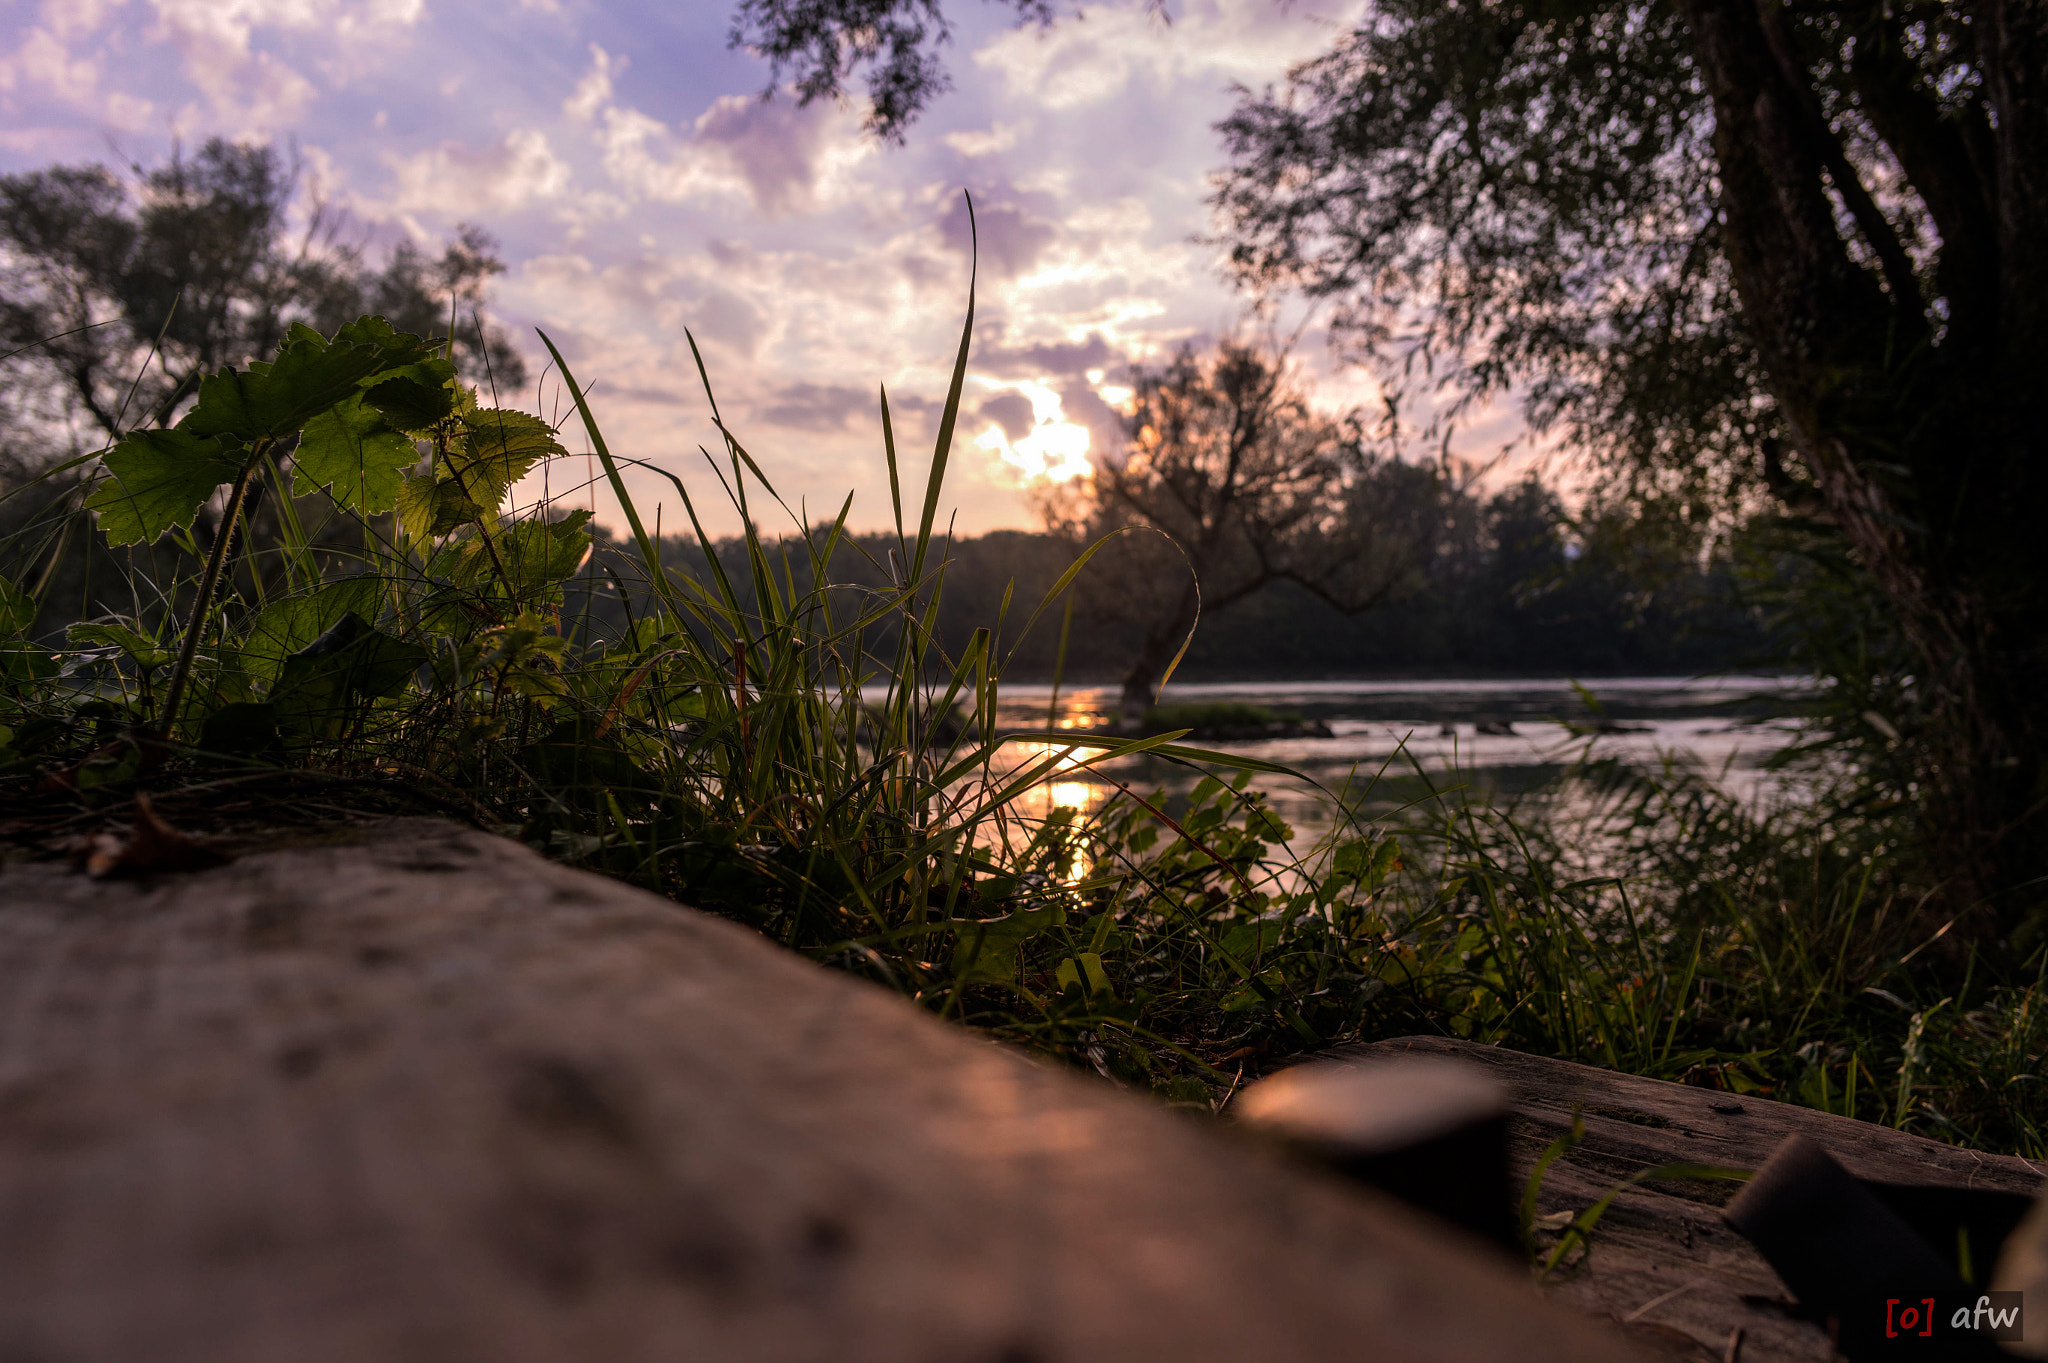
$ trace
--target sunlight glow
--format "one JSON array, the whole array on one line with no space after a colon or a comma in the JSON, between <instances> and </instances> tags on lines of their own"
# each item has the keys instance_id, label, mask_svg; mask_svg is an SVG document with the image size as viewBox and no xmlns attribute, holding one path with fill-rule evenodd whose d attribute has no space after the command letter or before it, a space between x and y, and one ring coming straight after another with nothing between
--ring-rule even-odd
<instances>
[{"instance_id":1,"label":"sunlight glow","mask_svg":"<svg viewBox=\"0 0 2048 1363\"><path fill-rule=\"evenodd\" d=\"M973 443L1022 471L1026 479L1043 478L1056 484L1094 472L1088 456L1091 436L1087 428L1066 420L1060 396L1043 382L1027 381L1012 384L986 379L976 380L986 386L1018 392L1031 402L1034 425L1022 439L1012 442L999 424L992 423Z\"/></svg>"}]
</instances>

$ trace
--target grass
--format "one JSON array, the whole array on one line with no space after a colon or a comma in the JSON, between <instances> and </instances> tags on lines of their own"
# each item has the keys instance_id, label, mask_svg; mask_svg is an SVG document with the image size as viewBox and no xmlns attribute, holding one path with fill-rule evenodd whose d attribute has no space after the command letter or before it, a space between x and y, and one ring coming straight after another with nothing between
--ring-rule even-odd
<instances>
[{"instance_id":1,"label":"grass","mask_svg":"<svg viewBox=\"0 0 2048 1363\"><path fill-rule=\"evenodd\" d=\"M1020 638L1057 616L1083 556L1041 601L1011 601L964 640L939 637L948 547L936 528L973 323L970 302L926 484L907 503L886 395L878 412L896 538L882 589L833 586L852 499L822 529L783 505L760 465L723 422L708 464L746 528L742 583L712 554L696 572L665 563L587 403L572 412L627 520L628 538L595 560L581 514L509 501L517 477L567 453L557 436L485 408L448 374L403 426L349 389L239 465L240 534L207 542L183 527L168 572L132 571L132 612L76 624L62 642L28 638L39 586L96 507L105 532L134 463L69 489L18 539L0 606L11 639L0 653L0 799L17 843L120 819L140 791L200 831L233 815L427 805L522 838L550 854L739 920L795 951L875 980L942 1016L1167 1098L1212 1108L1278 1058L1336 1042L1432 1031L1795 1102L2003 1150L2041 1156L2048 1108L2033 1077L2043 1042L2039 970L1946 949L1889 816L1812 791L1747 808L1698 772L1581 766L1567 776L1582 798L1485 805L1441 786L1374 822L1370 778L1330 793L1327 832L1297 839L1251 783L1299 778L1282 768L1179 742L1215 715L1165 714L1175 728L1142 739L1048 731L994 739L1004 669ZM287 479L338 411L364 431L385 419L408 467L393 510L370 495L370 454L322 491ZM1053 785L1142 753L1209 772L1183 797L1121 787L1094 813L1047 807ZM601 570L629 609L616 627L573 611L566 588ZM681 479L665 476L701 539L700 514ZM758 529L768 513L788 515L782 539Z\"/></svg>"}]
</instances>

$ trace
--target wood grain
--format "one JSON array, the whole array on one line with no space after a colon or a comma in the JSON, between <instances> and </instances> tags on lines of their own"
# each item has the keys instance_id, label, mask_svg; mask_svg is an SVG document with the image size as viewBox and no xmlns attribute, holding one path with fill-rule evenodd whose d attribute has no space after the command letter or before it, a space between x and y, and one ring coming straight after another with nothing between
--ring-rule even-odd
<instances>
[{"instance_id":1,"label":"wood grain","mask_svg":"<svg viewBox=\"0 0 2048 1363\"><path fill-rule=\"evenodd\" d=\"M561 1363L565 1360L903 1360L907 1363L1065 1363L1069 1360L1619 1360L1633 1354L1615 1338L1542 1302L1522 1276L1387 1202L1283 1166L1212 1127L961 1033L887 993L806 963L739 928L448 824L414 820L151 883L94 883L59 866L15 865L0 873L0 1359L7 1363Z\"/></svg>"},{"instance_id":2,"label":"wood grain","mask_svg":"<svg viewBox=\"0 0 2048 1363\"><path fill-rule=\"evenodd\" d=\"M1681 1162L1755 1169L1786 1135L1798 1132L1816 1141L1857 1178L1893 1187L1959 1189L2032 1198L2044 1188L2043 1176L2024 1160L1956 1147L1855 1120L1769 1100L1667 1083L1440 1037L1413 1037L1333 1051L1327 1058L1367 1060L1405 1054L1455 1057L1483 1066L1509 1089L1515 1102L1509 1142L1517 1187L1523 1187L1540 1153L1570 1128L1575 1113L1585 1122L1586 1140L1552 1164L1540 1188L1538 1214L1581 1211L1634 1173ZM1620 1194L1600 1225L1582 1271L1547 1288L1553 1299L1630 1326L1644 1346L1668 1348L1673 1358L1721 1359L1735 1330L1743 1331L1738 1355L1746 1363L1822 1363L1836 1356L1819 1326L1798 1317L1779 1277L1752 1247L1722 1222L1718 1211L1739 1185L1699 1180L1647 1182Z\"/></svg>"}]
</instances>

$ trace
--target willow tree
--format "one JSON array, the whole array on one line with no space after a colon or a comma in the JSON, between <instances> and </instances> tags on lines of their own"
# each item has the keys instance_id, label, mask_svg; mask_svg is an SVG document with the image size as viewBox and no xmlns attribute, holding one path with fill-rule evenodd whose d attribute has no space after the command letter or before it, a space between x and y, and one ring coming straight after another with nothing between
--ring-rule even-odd
<instances>
[{"instance_id":1,"label":"willow tree","mask_svg":"<svg viewBox=\"0 0 2048 1363\"><path fill-rule=\"evenodd\" d=\"M1314 408L1281 357L1241 343L1225 342L1206 355L1184 346L1166 365L1133 370L1123 449L1106 452L1090 479L1052 492L1046 506L1049 528L1078 545L1128 529L1157 533L1123 534L1094 573L1089 592L1093 611L1127 627L1136 645L1123 685L1121 708L1125 724L1141 721L1202 612L1222 609L1278 582L1289 582L1345 614L1359 613L1383 602L1416 578L1424 549L1441 518L1434 471L1376 457L1364 447L1356 421Z\"/></svg>"},{"instance_id":2,"label":"willow tree","mask_svg":"<svg viewBox=\"0 0 2048 1363\"><path fill-rule=\"evenodd\" d=\"M1247 95L1223 128L1230 155L1215 201L1241 277L1331 299L1341 334L1362 354L1389 368L1423 359L1465 399L1515 390L1539 424L1558 426L1636 488L1680 489L1724 506L1774 494L1819 519L1842 540L1895 621L1912 659L1911 743L1932 847L1945 856L1958 903L1995 906L2008 927L2041 902L2048 847L2041 815L2048 788L2048 537L2040 527L2048 453L2048 5L2038 0L1845 0L1787 5L1771 0L1376 0L1357 28L1274 90Z\"/></svg>"}]
</instances>

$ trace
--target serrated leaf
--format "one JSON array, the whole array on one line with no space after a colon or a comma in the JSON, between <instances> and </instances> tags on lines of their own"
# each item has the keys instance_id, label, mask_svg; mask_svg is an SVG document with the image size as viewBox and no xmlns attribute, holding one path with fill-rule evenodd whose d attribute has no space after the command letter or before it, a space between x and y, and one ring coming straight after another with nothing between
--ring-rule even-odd
<instances>
[{"instance_id":1,"label":"serrated leaf","mask_svg":"<svg viewBox=\"0 0 2048 1363\"><path fill-rule=\"evenodd\" d=\"M412 439L390 424L358 394L307 421L294 457L294 494L302 496L327 486L336 503L371 515L393 510L407 470L420 459Z\"/></svg>"},{"instance_id":2,"label":"serrated leaf","mask_svg":"<svg viewBox=\"0 0 2048 1363\"><path fill-rule=\"evenodd\" d=\"M416 541L436 538L482 517L484 509L467 497L453 479L438 479L424 475L408 475L398 490L396 508L401 528Z\"/></svg>"},{"instance_id":3,"label":"serrated leaf","mask_svg":"<svg viewBox=\"0 0 2048 1363\"><path fill-rule=\"evenodd\" d=\"M567 454L546 422L527 413L503 409L486 409L464 416L465 436L450 458L451 472L459 476L473 501L495 508L507 491L543 459Z\"/></svg>"},{"instance_id":4,"label":"serrated leaf","mask_svg":"<svg viewBox=\"0 0 2048 1363\"><path fill-rule=\"evenodd\" d=\"M37 613L36 604L30 596L5 577L0 577L0 635L11 636L26 632L32 625Z\"/></svg>"},{"instance_id":5,"label":"serrated leaf","mask_svg":"<svg viewBox=\"0 0 2048 1363\"><path fill-rule=\"evenodd\" d=\"M513 527L498 539L499 555L515 589L522 593L574 577L591 553L591 536L584 527L593 515L589 510L578 510L557 521L526 520Z\"/></svg>"},{"instance_id":6,"label":"serrated leaf","mask_svg":"<svg viewBox=\"0 0 2048 1363\"><path fill-rule=\"evenodd\" d=\"M345 615L352 612L373 620L379 612L384 580L372 573L337 580L306 594L289 597L270 603L258 614L242 644L242 664L251 675L266 681L277 678L286 660L314 642Z\"/></svg>"},{"instance_id":7,"label":"serrated leaf","mask_svg":"<svg viewBox=\"0 0 2048 1363\"><path fill-rule=\"evenodd\" d=\"M365 390L364 400L382 415L393 429L410 432L428 431L455 412L458 396L451 386L455 377L454 367L444 360L430 360L379 374Z\"/></svg>"},{"instance_id":8,"label":"serrated leaf","mask_svg":"<svg viewBox=\"0 0 2048 1363\"><path fill-rule=\"evenodd\" d=\"M198 509L218 488L240 474L240 454L225 451L221 440L180 428L141 431L133 432L104 457L108 476L84 503L97 513L100 528L112 545L151 542L175 525L189 524Z\"/></svg>"},{"instance_id":9,"label":"serrated leaf","mask_svg":"<svg viewBox=\"0 0 2048 1363\"><path fill-rule=\"evenodd\" d=\"M339 327L333 342L372 346L384 351L388 358L387 367L397 367L427 360L433 357L436 346L417 336L399 331L383 316L365 315Z\"/></svg>"},{"instance_id":10,"label":"serrated leaf","mask_svg":"<svg viewBox=\"0 0 2048 1363\"><path fill-rule=\"evenodd\" d=\"M178 425L200 436L231 436L246 442L295 434L309 419L353 394L363 379L428 358L429 350L419 338L396 332L382 319L366 318L343 327L332 342L323 340L306 328L292 332L271 362L254 362L241 372L227 367L201 380L197 404Z\"/></svg>"}]
</instances>

